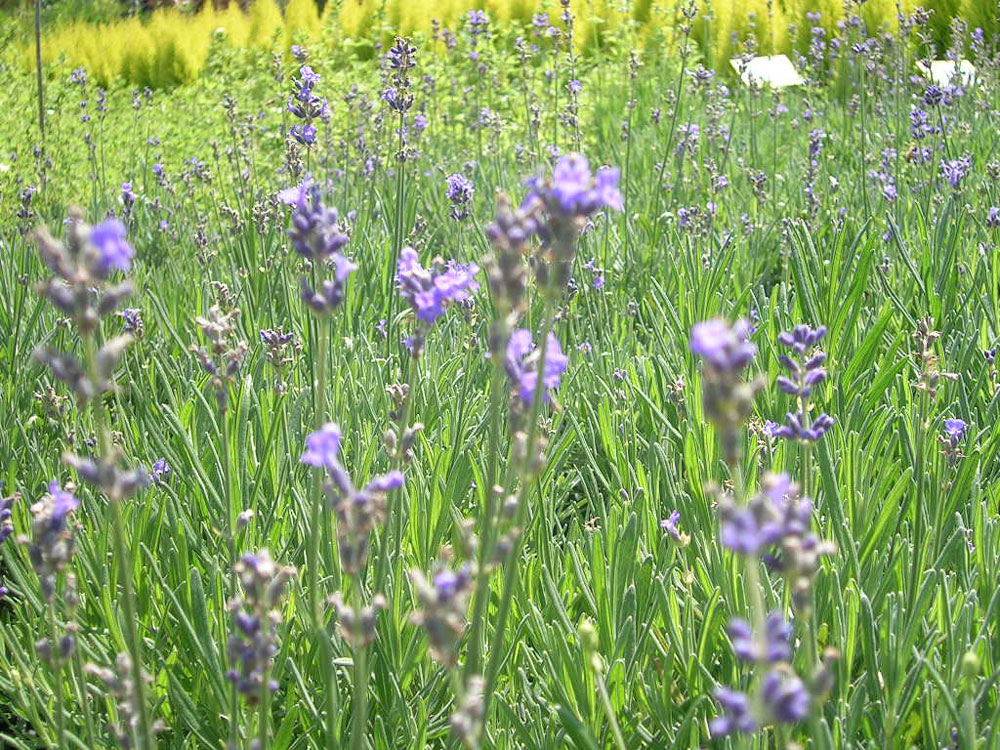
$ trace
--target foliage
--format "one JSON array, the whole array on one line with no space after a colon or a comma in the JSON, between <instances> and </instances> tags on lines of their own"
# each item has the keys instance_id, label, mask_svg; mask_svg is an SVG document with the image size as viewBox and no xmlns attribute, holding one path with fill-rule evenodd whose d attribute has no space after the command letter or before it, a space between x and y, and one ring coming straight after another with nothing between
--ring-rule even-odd
<instances>
[{"instance_id":1,"label":"foliage","mask_svg":"<svg viewBox=\"0 0 1000 750\"><path fill-rule=\"evenodd\" d=\"M800 51L807 86L778 93L733 85L698 64L726 65L716 22L694 18L691 46L660 3L630 9L642 23L604 36L600 54L580 56L566 29L527 31L520 51L500 23L478 35L450 20L458 46L418 35L415 69L399 64L409 45L363 49L328 34L276 60L259 29L280 30L282 45L300 41L270 13L156 16L107 27L101 46L80 26L73 46L95 66L73 76L49 69L45 141L38 136L32 73L10 59L0 66L0 259L0 470L14 534L1 544L0 741L14 748L115 746L107 727L131 705L111 688L119 653L139 653L161 748L244 746L263 734L270 747L457 747L450 717L476 698L474 675L493 664L483 748L741 747L996 748L1000 734L1000 381L995 360L1000 331L1000 198L996 147L1000 86L995 45L988 40L972 54L982 76L977 86L933 88L912 69L917 29L887 37L861 21L830 31L825 48ZM766 567L741 561L721 543L716 501L758 487L767 471L787 471L815 501L809 528L837 545L812 581L810 622L795 621L794 670L806 675L812 646L838 650L830 694L805 721L740 738L709 739L719 685L754 690L753 671L734 656L729 620L750 613L755 592L769 608L792 613L793 585ZM568 361L560 386L525 412L523 393L487 353L500 300L482 271L477 292L453 295L430 329L393 288L402 245L414 246L422 265L409 273L419 284L487 268L499 189L520 206L528 177L551 175L555 157L575 151L619 169L624 211L607 204L571 225L583 229L564 289L534 281L553 259L544 234L530 238L524 308L515 323L538 343L549 326ZM37 295L35 285L52 275L27 234L43 222L60 237L71 204L96 224L114 214L134 247L132 313L103 317L98 344L130 329L136 339L113 368L116 387L85 407L31 355L39 347L81 353L91 342L73 318ZM757 354L745 373L759 389L733 445L720 445L719 406L702 399L713 373L688 347L693 325L712 318L747 319ZM53 481L78 484L72 564L78 602L52 613L21 535L33 535L33 506ZM368 537L316 502L325 477L300 461L307 437L328 419L340 424L338 479L406 476L402 491L345 495L374 511L369 564L344 569L344 548ZM837 421L810 449L773 432L798 403L774 384L783 372L779 335L801 323L825 327L826 377L809 402ZM465 518L508 551L479 599L457 597L443 619L458 628L450 649L428 639L435 575L480 562ZM150 468L158 480L128 499L111 500L62 461L64 451L87 453L105 432L126 465ZM287 193L308 173L334 213L317 212L325 243L359 266L339 288L319 286L348 267L319 257L293 232ZM267 662L277 691L235 695L227 675L237 651ZM547 442L541 474L518 459L517 420ZM71 659L43 659L35 646L47 628L75 635ZM262 548L278 563L281 590L265 597L253 585ZM300 300L301 281L331 293L329 317L314 316ZM344 628L345 614L377 603L386 599L370 630ZM602 23L577 4L574 32L598 40ZM267 623L227 648L234 625L249 612ZM520 502L483 525L488 502L520 493ZM356 29L380 34L391 26L359 15ZM134 581L136 617L118 591ZM660 525L678 509L681 536ZM108 83L124 65L135 84ZM204 41L224 21L227 41ZM523 378L532 354L509 365ZM142 92L169 79L191 85ZM350 1L331 24L347 28ZM491 476L510 490L496 499ZM75 290L91 300L89 276ZM968 425L955 441L952 418Z\"/></svg>"}]
</instances>

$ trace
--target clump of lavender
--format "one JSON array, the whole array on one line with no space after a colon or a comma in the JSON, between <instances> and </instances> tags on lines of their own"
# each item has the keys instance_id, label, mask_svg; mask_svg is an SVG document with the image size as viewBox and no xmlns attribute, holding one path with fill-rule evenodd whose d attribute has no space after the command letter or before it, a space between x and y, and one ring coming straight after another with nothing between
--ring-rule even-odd
<instances>
[{"instance_id":1,"label":"clump of lavender","mask_svg":"<svg viewBox=\"0 0 1000 750\"><path fill-rule=\"evenodd\" d=\"M811 659L815 670L807 684L792 670L791 629L779 612L773 612L765 618L756 571L759 560L789 582L796 614L806 622L810 622L812 584L822 557L835 553L836 545L818 537L811 529L812 501L801 496L786 474L764 477L762 491L742 505L730 494L716 489L712 490L719 509L722 543L745 559L755 619L754 626L738 617L730 622L729 631L736 656L762 670L767 670L754 697L726 688L719 688L715 694L723 713L711 722L712 736L723 736L737 731L748 732L765 725L797 722L808 717L812 706L826 695L831 677L828 670L837 652L829 650L822 665ZM807 641L810 649L815 651L815 640L811 633Z\"/></svg>"},{"instance_id":2,"label":"clump of lavender","mask_svg":"<svg viewBox=\"0 0 1000 750\"><path fill-rule=\"evenodd\" d=\"M497 313L490 329L489 349L493 364L490 418L490 457L484 503L478 521L477 559L471 571L475 596L466 662L460 685L467 696L483 674L483 718L488 715L509 608L516 580L517 560L526 522L527 495L545 463L546 427L540 425L543 405L551 401L550 391L558 386L569 362L552 330L555 305L568 284L578 242L589 217L602 208L622 209L622 197L617 187L618 169L602 168L594 176L585 157L575 154L559 159L550 178L530 179L528 196L516 210L504 195L499 199L496 218L487 231L494 251L487 260L488 278ZM526 274L523 262L532 236L541 242L533 264L544 306L539 347L535 347L531 331L515 328L524 303ZM505 562L504 587L488 663L482 673L480 658L490 574L498 562ZM513 469L510 487L500 484L498 462L503 383L508 378L515 397L509 400ZM468 716L459 712L456 718L459 735L470 747L475 743L459 731L468 725ZM463 695L455 695L461 706Z\"/></svg>"},{"instance_id":3,"label":"clump of lavender","mask_svg":"<svg viewBox=\"0 0 1000 750\"><path fill-rule=\"evenodd\" d=\"M121 504L147 482L144 470L120 468L121 453L112 443L104 409L103 395L113 389L113 376L117 363L133 337L127 334L111 338L98 348L98 329L103 318L113 313L134 289L130 281L110 282L112 274L129 270L135 253L125 236L125 227L119 220L111 219L93 227L86 224L79 210L71 209L68 221L68 240L65 244L54 238L43 226L32 234L42 260L54 275L37 286L39 292L69 318L83 340L85 356L82 362L71 353L45 349L36 351L36 357L50 368L56 378L64 382L73 390L80 405L91 403L97 433L98 455L92 459L65 452L62 459L75 469L83 480L98 487L109 500L112 519L112 534L124 606L126 643L136 688L134 709L138 718L136 735L139 748L153 748L153 724L148 720L141 674L141 643L138 633L138 618L132 583L131 545L126 540ZM58 504L53 500L53 509L65 509L74 503L60 494Z\"/></svg>"},{"instance_id":4,"label":"clump of lavender","mask_svg":"<svg viewBox=\"0 0 1000 750\"><path fill-rule=\"evenodd\" d=\"M14 529L12 519L13 508L14 504L21 497L16 493L11 496L0 498L0 546L13 534Z\"/></svg>"},{"instance_id":5,"label":"clump of lavender","mask_svg":"<svg viewBox=\"0 0 1000 750\"><path fill-rule=\"evenodd\" d=\"M944 160L939 164L940 175L947 180L953 190L958 191L961 187L963 181L968 174L971 168L971 158L966 156L956 159Z\"/></svg>"},{"instance_id":6,"label":"clump of lavender","mask_svg":"<svg viewBox=\"0 0 1000 750\"><path fill-rule=\"evenodd\" d=\"M70 516L79 508L80 502L72 493L73 488L64 489L53 479L45 496L31 506L33 521L33 534L31 538L24 537L20 541L27 546L30 561L39 581L43 599L47 604L51 604L59 592L58 585L60 575L70 567L75 550L74 528ZM75 606L75 577L68 574L61 593L65 603ZM51 653L53 644L47 640L39 650ZM10 499L6 508L8 512Z\"/></svg>"},{"instance_id":7,"label":"clump of lavender","mask_svg":"<svg viewBox=\"0 0 1000 750\"><path fill-rule=\"evenodd\" d=\"M245 553L235 566L243 593L230 601L228 606L234 628L227 641L227 652L231 667L227 676L250 706L260 705L262 712L266 710L267 696L278 688L277 683L269 678L274 655L277 651L277 628L281 621L280 607L289 583L296 574L295 567L277 565L265 548L255 554Z\"/></svg>"},{"instance_id":8,"label":"clump of lavender","mask_svg":"<svg viewBox=\"0 0 1000 750\"><path fill-rule=\"evenodd\" d=\"M928 318L920 320L913 335L917 347L916 356L919 373L915 388L925 394L932 400L936 397L938 389L943 381L956 381L959 376L955 373L942 371L940 367L940 360L935 351L936 344L940 336L940 332L933 330L933 320Z\"/></svg>"},{"instance_id":9,"label":"clump of lavender","mask_svg":"<svg viewBox=\"0 0 1000 750\"><path fill-rule=\"evenodd\" d=\"M826 134L823 130L816 128L809 133L808 159L809 159L806 176L806 185L805 190L808 202L809 217L814 217L819 206L819 201L815 193L815 187L819 166L819 160L822 153L823 144Z\"/></svg>"},{"instance_id":10,"label":"clump of lavender","mask_svg":"<svg viewBox=\"0 0 1000 750\"><path fill-rule=\"evenodd\" d=\"M402 37L396 37L392 46L386 54L386 59L392 74L392 86L383 93L383 98L392 110L403 116L413 105L413 96L411 92L412 83L409 77L409 71L416 66L417 47L413 46L408 38Z\"/></svg>"},{"instance_id":11,"label":"clump of lavender","mask_svg":"<svg viewBox=\"0 0 1000 750\"><path fill-rule=\"evenodd\" d=\"M43 262L54 275L38 285L38 292L67 317L88 342L94 334L102 318L114 312L124 299L135 290L130 280L110 283L109 278L117 271L128 271L135 253L125 239L125 228L118 220L110 219L92 228L85 224L81 214L74 209L70 212L68 244L64 244L52 236L44 226L36 230L33 236ZM102 349L94 354L94 368L90 368L71 354L46 348L37 350L34 356L52 369L53 376L69 385L81 406L97 395L111 389L112 373L126 347L132 340L129 335L110 339Z\"/></svg>"},{"instance_id":12,"label":"clump of lavender","mask_svg":"<svg viewBox=\"0 0 1000 750\"><path fill-rule=\"evenodd\" d=\"M807 717L812 703L812 696L805 684L795 673L790 664L792 656L791 640L792 630L779 611L767 615L763 632L754 632L749 623L739 618L732 618L728 630L735 654L744 662L766 671L762 679L758 693L752 698L746 694L726 687L720 687L714 692L723 714L710 721L710 731L713 737L721 737L737 732L752 732L762 725L794 723Z\"/></svg>"},{"instance_id":13,"label":"clump of lavender","mask_svg":"<svg viewBox=\"0 0 1000 750\"><path fill-rule=\"evenodd\" d=\"M720 432L726 461L733 467L741 456L740 428L751 412L754 397L761 387L759 380L745 381L743 374L757 352L755 345L749 341L750 325L746 320L740 320L733 324L721 319L714 319L696 324L691 331L690 347L693 353L701 357L705 363L702 379L702 391L705 414Z\"/></svg>"},{"instance_id":14,"label":"clump of lavender","mask_svg":"<svg viewBox=\"0 0 1000 750\"><path fill-rule=\"evenodd\" d=\"M836 551L831 543L820 540L811 530L812 501L801 497L787 475L767 475L758 494L745 501L737 433L749 415L757 385L745 382L741 375L755 356L755 347L748 341L749 325L743 322L733 326L719 319L695 325L691 338L691 350L705 359L704 394L705 412L719 428L726 458L734 475L732 493L710 485L707 489L719 510L722 543L744 559L747 592L752 604L753 625L737 618L731 622L730 632L737 655L764 673L753 696L723 686L714 693L722 712L709 725L714 737L739 732L750 732L765 724L792 723L806 718L830 683L829 668L815 657L816 639L812 631L806 639L815 671L808 686L791 668L790 629L780 614L766 615L758 569L760 561L789 581L796 612L805 622L812 623L811 586L821 558Z\"/></svg>"},{"instance_id":15,"label":"clump of lavender","mask_svg":"<svg viewBox=\"0 0 1000 750\"><path fill-rule=\"evenodd\" d=\"M478 748L484 713L484 679L478 674L471 675L464 682L458 663L461 641L466 629L469 600L475 588L476 578L469 562L455 568L449 565L450 552L446 551L429 578L421 570L411 570L410 575L418 606L411 616L411 622L425 631L431 656L452 672L457 686L455 698L456 709L451 720L454 735L469 750Z\"/></svg>"},{"instance_id":16,"label":"clump of lavender","mask_svg":"<svg viewBox=\"0 0 1000 750\"><path fill-rule=\"evenodd\" d=\"M278 198L293 209L288 235L296 252L312 266L314 282L303 276L300 283L302 300L311 311L318 315L328 315L344 301L347 278L357 267L340 253L349 241L349 236L337 210L323 204L318 186L308 183L280 192ZM333 275L322 279L321 272L332 269Z\"/></svg>"},{"instance_id":17,"label":"clump of lavender","mask_svg":"<svg viewBox=\"0 0 1000 750\"><path fill-rule=\"evenodd\" d=\"M420 356L429 329L452 303L467 301L479 286L474 279L479 270L477 264L462 265L453 260L445 261L439 258L434 259L428 269L420 264L417 252L411 247L403 247L397 266L396 284L401 297L409 303L417 319L417 328L413 336L406 343L414 357Z\"/></svg>"},{"instance_id":18,"label":"clump of lavender","mask_svg":"<svg viewBox=\"0 0 1000 750\"><path fill-rule=\"evenodd\" d=\"M317 135L316 120L326 120L330 114L329 105L327 99L315 93L315 88L322 78L310 66L304 65L300 68L298 77L293 79L294 92L289 96L287 103L287 111L301 122L290 129L289 135L299 143L309 148L315 144Z\"/></svg>"},{"instance_id":19,"label":"clump of lavender","mask_svg":"<svg viewBox=\"0 0 1000 750\"><path fill-rule=\"evenodd\" d=\"M457 707L451 718L451 727L456 737L470 750L477 749L484 716L484 679L478 675L474 675L468 681L465 687L463 696L458 702Z\"/></svg>"},{"instance_id":20,"label":"clump of lavender","mask_svg":"<svg viewBox=\"0 0 1000 750\"><path fill-rule=\"evenodd\" d=\"M764 477L761 491L745 504L738 504L731 494L713 490L721 521L721 540L724 546L749 559L758 558L772 571L777 573L790 582L793 603L799 613L806 614L810 611L810 594L812 580L818 571L821 558L836 553L836 544L822 540L811 530L813 504L810 498L800 496L798 487L792 483L787 474L770 474Z\"/></svg>"},{"instance_id":21,"label":"clump of lavender","mask_svg":"<svg viewBox=\"0 0 1000 750\"><path fill-rule=\"evenodd\" d=\"M828 331L824 325L816 329L804 324L795 327L791 332L784 332L779 335L778 342L791 351L792 356L781 354L778 359L788 375L779 376L776 381L779 389L795 398L797 402L797 411L786 414L785 424L772 432L775 436L802 442L817 442L834 425L835 419L824 412L814 419L810 418L810 399L815 388L828 377L824 365L827 355L816 347Z\"/></svg>"},{"instance_id":22,"label":"clump of lavender","mask_svg":"<svg viewBox=\"0 0 1000 750\"><path fill-rule=\"evenodd\" d=\"M474 186L471 180L460 174L456 173L448 176L446 195L451 205L451 217L457 221L462 221L469 216L469 205L472 199L474 191Z\"/></svg>"}]
</instances>

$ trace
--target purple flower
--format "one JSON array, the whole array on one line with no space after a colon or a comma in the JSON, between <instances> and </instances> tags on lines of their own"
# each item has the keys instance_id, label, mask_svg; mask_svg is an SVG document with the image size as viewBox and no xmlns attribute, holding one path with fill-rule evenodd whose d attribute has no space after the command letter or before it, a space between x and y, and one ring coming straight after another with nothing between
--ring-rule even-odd
<instances>
[{"instance_id":1,"label":"purple flower","mask_svg":"<svg viewBox=\"0 0 1000 750\"><path fill-rule=\"evenodd\" d=\"M721 540L724 546L743 556L754 556L763 545L757 518L749 507L734 507L729 509L723 514L721 526Z\"/></svg>"},{"instance_id":2,"label":"purple flower","mask_svg":"<svg viewBox=\"0 0 1000 750\"><path fill-rule=\"evenodd\" d=\"M172 476L173 471L171 466L167 462L165 458L161 457L154 462L151 469L150 476L154 484L160 485L168 481Z\"/></svg>"},{"instance_id":3,"label":"purple flower","mask_svg":"<svg viewBox=\"0 0 1000 750\"><path fill-rule=\"evenodd\" d=\"M125 239L126 231L124 224L119 219L108 219L91 229L90 242L101 256L101 265L104 273L114 270L128 271L135 253L133 249Z\"/></svg>"},{"instance_id":4,"label":"purple flower","mask_svg":"<svg viewBox=\"0 0 1000 750\"><path fill-rule=\"evenodd\" d=\"M446 306L453 302L465 301L479 288L474 278L479 269L474 263L466 266L452 261L445 263L439 261L432 264L431 268L425 269L419 262L417 252L411 247L405 247L401 252L397 268L396 283L402 297L408 301L414 309L419 320L431 325L444 313Z\"/></svg>"},{"instance_id":5,"label":"purple flower","mask_svg":"<svg viewBox=\"0 0 1000 750\"><path fill-rule=\"evenodd\" d=\"M776 723L792 723L802 720L808 715L811 704L811 697L803 681L793 673L786 669L779 668L771 671L764 677L761 686L761 695L763 703L769 714Z\"/></svg>"},{"instance_id":6,"label":"purple flower","mask_svg":"<svg viewBox=\"0 0 1000 750\"><path fill-rule=\"evenodd\" d=\"M708 725L712 738L723 737L736 732L753 732L757 727L757 723L751 715L748 696L744 693L721 686L714 691L714 696L722 710L722 716L713 718Z\"/></svg>"},{"instance_id":7,"label":"purple flower","mask_svg":"<svg viewBox=\"0 0 1000 750\"><path fill-rule=\"evenodd\" d=\"M123 182L121 185L121 199L126 208L130 208L134 203L136 199L136 195L133 190L131 182Z\"/></svg>"},{"instance_id":8,"label":"purple flower","mask_svg":"<svg viewBox=\"0 0 1000 750\"><path fill-rule=\"evenodd\" d=\"M386 474L378 476L371 480L365 487L365 492L372 493L385 493L399 489L403 486L405 479L403 473L397 470L393 470Z\"/></svg>"},{"instance_id":9,"label":"purple flower","mask_svg":"<svg viewBox=\"0 0 1000 750\"><path fill-rule=\"evenodd\" d=\"M447 178L447 188L446 195L451 203L452 207L451 215L454 219L459 221L468 217L467 205L471 201L474 191L474 187L473 183L461 174L456 173L451 175Z\"/></svg>"},{"instance_id":10,"label":"purple flower","mask_svg":"<svg viewBox=\"0 0 1000 750\"><path fill-rule=\"evenodd\" d=\"M309 435L306 440L306 449L300 458L300 462L319 468L324 468L332 472L340 469L339 456L342 434L337 424L331 422Z\"/></svg>"},{"instance_id":11,"label":"purple flower","mask_svg":"<svg viewBox=\"0 0 1000 750\"><path fill-rule=\"evenodd\" d=\"M750 624L743 619L733 618L729 623L728 632L732 640L734 653L742 660L749 663L767 663L790 662L792 654L791 649L791 627L780 612L774 611L768 615L763 643L758 643L752 632Z\"/></svg>"},{"instance_id":12,"label":"purple flower","mask_svg":"<svg viewBox=\"0 0 1000 750\"><path fill-rule=\"evenodd\" d=\"M953 189L959 189L963 180L967 174L971 166L971 161L969 157L961 157L963 158L948 160L943 160L940 165L940 173L942 177L946 178Z\"/></svg>"},{"instance_id":13,"label":"purple flower","mask_svg":"<svg viewBox=\"0 0 1000 750\"><path fill-rule=\"evenodd\" d=\"M991 228L995 228L1000 227L1000 207L993 206L988 209L986 225Z\"/></svg>"},{"instance_id":14,"label":"purple flower","mask_svg":"<svg viewBox=\"0 0 1000 750\"><path fill-rule=\"evenodd\" d=\"M705 359L712 367L724 372L735 372L744 368L752 359L756 352L756 347L747 340L750 326L746 320L739 320L733 325L722 319L713 319L695 325L692 329L690 343L691 352Z\"/></svg>"},{"instance_id":15,"label":"purple flower","mask_svg":"<svg viewBox=\"0 0 1000 750\"><path fill-rule=\"evenodd\" d=\"M144 326L140 308L124 308L116 314L122 318L124 331L132 334L136 336L142 336Z\"/></svg>"},{"instance_id":16,"label":"purple flower","mask_svg":"<svg viewBox=\"0 0 1000 750\"><path fill-rule=\"evenodd\" d=\"M944 92L941 87L935 84L929 84L926 89L923 96L923 100L926 106L932 107L941 104L944 98Z\"/></svg>"},{"instance_id":17,"label":"purple flower","mask_svg":"<svg viewBox=\"0 0 1000 750\"><path fill-rule=\"evenodd\" d=\"M570 154L560 158L554 168L551 180L536 179L529 182L531 189L525 201L525 206L534 199L540 200L551 214L564 218L586 217L603 207L619 210L623 208L623 199L618 189L619 169L601 168L595 177L591 172L588 160L580 154Z\"/></svg>"},{"instance_id":18,"label":"purple flower","mask_svg":"<svg viewBox=\"0 0 1000 750\"><path fill-rule=\"evenodd\" d=\"M671 513L669 517L660 521L660 526L667 534L672 541L682 547L686 546L690 541L690 536L681 532L679 526L681 515L679 511L675 509Z\"/></svg>"},{"instance_id":19,"label":"purple flower","mask_svg":"<svg viewBox=\"0 0 1000 750\"><path fill-rule=\"evenodd\" d=\"M309 123L305 125L295 125L289 130L290 134L295 140L304 145L310 146L316 143L317 128Z\"/></svg>"},{"instance_id":20,"label":"purple flower","mask_svg":"<svg viewBox=\"0 0 1000 750\"><path fill-rule=\"evenodd\" d=\"M4 498L0 498L0 545L12 535L14 529L12 521L12 510L15 496L11 496Z\"/></svg>"},{"instance_id":21,"label":"purple flower","mask_svg":"<svg viewBox=\"0 0 1000 750\"><path fill-rule=\"evenodd\" d=\"M960 440L963 436L967 428L967 423L963 420L959 418L950 418L945 420L945 433L948 438L952 440Z\"/></svg>"},{"instance_id":22,"label":"purple flower","mask_svg":"<svg viewBox=\"0 0 1000 750\"><path fill-rule=\"evenodd\" d=\"M431 582L436 592L439 602L446 602L452 600L458 592L462 590L467 586L471 579L471 572L468 566L464 565L457 571L453 571L449 569L443 569L434 576Z\"/></svg>"},{"instance_id":23,"label":"purple flower","mask_svg":"<svg viewBox=\"0 0 1000 750\"><path fill-rule=\"evenodd\" d=\"M535 349L530 331L520 328L512 334L507 344L505 367L509 377L520 400L527 405L531 405L538 382L537 359L540 353ZM559 387L562 375L568 367L568 358L563 354L558 339L551 332L548 337L548 344L544 366L543 385L545 390L543 398L546 402L549 398L547 391Z\"/></svg>"},{"instance_id":24,"label":"purple flower","mask_svg":"<svg viewBox=\"0 0 1000 750\"><path fill-rule=\"evenodd\" d=\"M54 528L62 528L68 515L78 508L80 504L79 500L73 495L60 487L57 481L54 480L49 483L49 493L52 498L52 503L50 520Z\"/></svg>"},{"instance_id":25,"label":"purple flower","mask_svg":"<svg viewBox=\"0 0 1000 750\"><path fill-rule=\"evenodd\" d=\"M828 373L823 366L826 360L826 353L813 349L827 333L825 325L815 329L808 325L797 325L791 332L782 332L778 337L778 342L792 351L793 356L782 354L777 358L788 374L780 376L775 380L780 390L799 400L799 411L787 414L785 425L774 430L774 436L813 442L821 438L834 424L834 419L825 413L810 422L807 403L815 387L826 379Z\"/></svg>"}]
</instances>

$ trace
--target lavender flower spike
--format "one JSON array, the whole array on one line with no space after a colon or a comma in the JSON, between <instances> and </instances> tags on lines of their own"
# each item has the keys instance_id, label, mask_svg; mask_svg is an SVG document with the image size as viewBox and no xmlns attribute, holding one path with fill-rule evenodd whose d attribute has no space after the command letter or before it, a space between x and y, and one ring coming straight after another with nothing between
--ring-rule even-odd
<instances>
[{"instance_id":1,"label":"lavender flower spike","mask_svg":"<svg viewBox=\"0 0 1000 750\"><path fill-rule=\"evenodd\" d=\"M428 269L420 264L416 250L411 247L403 247L397 267L396 283L401 296L412 306L419 321L431 325L442 315L449 304L466 300L480 287L474 278L480 269L474 264L465 266L452 261L446 263L436 259Z\"/></svg>"},{"instance_id":2,"label":"lavender flower spike","mask_svg":"<svg viewBox=\"0 0 1000 750\"><path fill-rule=\"evenodd\" d=\"M324 468L330 471L340 468L339 456L342 434L339 426L332 422L326 424L318 430L310 434L306 440L306 449L300 458L300 462L319 468Z\"/></svg>"},{"instance_id":3,"label":"lavender flower spike","mask_svg":"<svg viewBox=\"0 0 1000 750\"><path fill-rule=\"evenodd\" d=\"M714 691L714 696L722 709L722 715L712 719L709 724L710 735L714 738L723 737L738 732L753 732L757 727L757 723L751 714L749 698L745 693L740 692L721 686Z\"/></svg>"},{"instance_id":4,"label":"lavender flower spike","mask_svg":"<svg viewBox=\"0 0 1000 750\"><path fill-rule=\"evenodd\" d=\"M525 329L519 329L512 334L507 345L505 367L519 399L526 405L531 405L537 385L537 363L538 353L535 349L530 332ZM546 391L543 396L544 400L550 399L547 391L557 388L568 365L568 358L562 352L558 339L550 332L543 377Z\"/></svg>"},{"instance_id":5,"label":"lavender flower spike","mask_svg":"<svg viewBox=\"0 0 1000 750\"><path fill-rule=\"evenodd\" d=\"M781 391L794 397L798 402L798 411L787 413L784 425L773 430L773 436L805 442L817 442L836 423L832 417L824 412L812 420L809 415L809 400L815 388L827 378L827 371L824 366L827 356L824 352L815 348L827 333L826 327L813 328L803 324L795 327L792 331L779 334L778 342L785 347L792 350L792 356L781 354L777 359L788 374L777 377L776 382Z\"/></svg>"}]
</instances>

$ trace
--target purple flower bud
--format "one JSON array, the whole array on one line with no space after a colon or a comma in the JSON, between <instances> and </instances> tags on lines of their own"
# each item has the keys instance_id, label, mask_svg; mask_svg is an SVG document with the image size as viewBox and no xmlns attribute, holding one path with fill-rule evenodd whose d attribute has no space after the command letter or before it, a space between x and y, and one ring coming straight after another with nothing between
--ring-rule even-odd
<instances>
[{"instance_id":1,"label":"purple flower bud","mask_svg":"<svg viewBox=\"0 0 1000 750\"><path fill-rule=\"evenodd\" d=\"M105 274L113 270L128 271L135 252L125 239L126 232L124 224L116 219L109 219L92 228L89 240L101 256L101 270Z\"/></svg>"},{"instance_id":2,"label":"purple flower bud","mask_svg":"<svg viewBox=\"0 0 1000 750\"><path fill-rule=\"evenodd\" d=\"M342 436L341 430L336 424L331 422L309 435L306 440L306 449L300 458L300 462L319 468L325 468L329 470L339 467L339 454Z\"/></svg>"}]
</instances>

